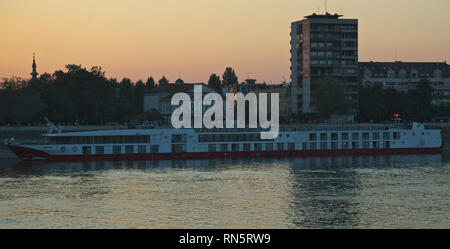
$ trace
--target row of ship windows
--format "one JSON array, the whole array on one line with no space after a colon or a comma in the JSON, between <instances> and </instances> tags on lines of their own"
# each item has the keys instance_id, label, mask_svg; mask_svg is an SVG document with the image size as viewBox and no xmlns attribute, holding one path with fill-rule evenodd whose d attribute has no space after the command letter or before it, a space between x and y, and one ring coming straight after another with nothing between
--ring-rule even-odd
<instances>
[{"instance_id":1,"label":"row of ship windows","mask_svg":"<svg viewBox=\"0 0 450 249\"><path fill-rule=\"evenodd\" d=\"M372 137L370 138L370 132L363 132L362 134L358 133L331 133L330 135L327 133L309 133L309 141L317 141L319 137L321 141L326 141L330 139L332 140L336 140L340 137L341 140L360 140L362 137L362 140L380 140L382 137L385 141L391 139L391 133L394 140L399 140L401 137L400 132L394 132L392 133L388 132L378 133L376 132L372 133ZM199 142L219 142L242 141L261 141L259 132L254 134L203 134L198 136ZM286 134L286 137L289 137L289 134ZM279 137L283 137L281 133Z\"/></svg>"},{"instance_id":2,"label":"row of ship windows","mask_svg":"<svg viewBox=\"0 0 450 249\"><path fill-rule=\"evenodd\" d=\"M139 143L150 143L150 135L129 135L127 136L67 136L49 137L49 143L52 144L106 144Z\"/></svg>"},{"instance_id":3,"label":"row of ship windows","mask_svg":"<svg viewBox=\"0 0 450 249\"><path fill-rule=\"evenodd\" d=\"M220 152L257 151L272 151L276 150L279 151L290 150L288 151L297 150L318 150L359 149L388 149L391 147L391 143L388 141L381 142L375 141L372 142L366 141L362 142L344 142L340 143L340 148L338 147L339 143L335 142L327 143L329 142L305 142L301 144L289 143L269 143L241 144L231 144L231 148L229 144L208 144L208 152Z\"/></svg>"},{"instance_id":4,"label":"row of ship windows","mask_svg":"<svg viewBox=\"0 0 450 249\"><path fill-rule=\"evenodd\" d=\"M280 151L289 150L321 150L354 149L386 149L390 148L390 142L388 141L380 142L374 141L370 143L369 141L361 142L342 142L340 148L338 146L339 142L319 142L321 143L313 142L305 142L301 144L289 143L276 143L234 144L208 144L208 152L230 152L247 151L272 151L276 150ZM144 145L139 145L135 146L131 145L124 146L116 145L112 147L110 154L132 154L139 153L137 154L152 153L159 153L159 145L152 145L148 146ZM87 155L93 154L100 155L105 154L105 146L82 146L82 154ZM182 144L173 144L170 151L175 153L179 152L186 152L186 145ZM72 152L78 152L78 146L72 147ZM60 148L61 152L66 152L67 147L63 146Z\"/></svg>"},{"instance_id":5,"label":"row of ship windows","mask_svg":"<svg viewBox=\"0 0 450 249\"><path fill-rule=\"evenodd\" d=\"M144 145L136 145L138 146L129 145L125 146L115 145L116 146L112 146L111 154L133 154L137 153L141 154L148 153L158 153L159 151L159 145L152 145L148 146ZM105 146L82 146L82 153L83 155L87 155L92 154L101 155L105 154ZM79 147L75 146L71 148L73 152L77 152L78 148ZM65 153L66 147L62 146L60 150Z\"/></svg>"},{"instance_id":6,"label":"row of ship windows","mask_svg":"<svg viewBox=\"0 0 450 249\"><path fill-rule=\"evenodd\" d=\"M321 134L314 133L310 133L309 136L309 140L312 141L316 141L319 136L321 141L324 141L329 140L331 137L331 140L338 140L340 134L340 139L343 140L350 140L350 134L351 136L351 140L360 140L362 137L362 140L378 140L382 138L385 140L387 140L391 139L391 133L393 139L398 140L402 137L401 136L400 132L394 132L392 133L388 132L384 132L381 134L378 132L374 132L372 133L372 137L370 139L370 134L369 132L365 132L361 133L356 132L354 133L333 133L329 136L328 137L328 133L319 133Z\"/></svg>"}]
</instances>

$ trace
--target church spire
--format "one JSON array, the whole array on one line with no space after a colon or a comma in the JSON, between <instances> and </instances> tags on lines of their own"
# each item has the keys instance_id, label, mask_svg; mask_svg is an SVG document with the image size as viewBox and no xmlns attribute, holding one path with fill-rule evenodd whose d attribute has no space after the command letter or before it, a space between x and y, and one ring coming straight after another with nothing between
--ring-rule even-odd
<instances>
[{"instance_id":1,"label":"church spire","mask_svg":"<svg viewBox=\"0 0 450 249\"><path fill-rule=\"evenodd\" d=\"M30 80L37 80L37 76L38 74L36 70L35 54L33 52L33 60L32 69L32 74L31 72L32 79Z\"/></svg>"}]
</instances>

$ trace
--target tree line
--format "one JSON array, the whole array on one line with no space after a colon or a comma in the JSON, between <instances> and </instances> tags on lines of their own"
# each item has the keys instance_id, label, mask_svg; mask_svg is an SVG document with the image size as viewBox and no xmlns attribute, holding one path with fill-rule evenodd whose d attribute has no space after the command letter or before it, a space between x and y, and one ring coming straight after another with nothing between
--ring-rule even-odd
<instances>
[{"instance_id":1,"label":"tree line","mask_svg":"<svg viewBox=\"0 0 450 249\"><path fill-rule=\"evenodd\" d=\"M133 82L128 78L124 78L120 81L114 78L106 78L103 69L97 66L87 69L79 65L70 64L65 66L65 70L57 70L52 74L44 73L36 80L31 81L16 77L4 78L0 83L0 125L23 125L43 123L43 118L47 117L55 123L66 124L104 124L108 122L116 122L135 114L143 112L144 93L152 88L163 87L169 84L169 80L164 76L156 83L152 76L145 81L140 80ZM237 76L232 68L226 68L221 80L215 73L211 75L207 85L219 91L225 86L237 83Z\"/></svg>"},{"instance_id":2,"label":"tree line","mask_svg":"<svg viewBox=\"0 0 450 249\"><path fill-rule=\"evenodd\" d=\"M433 90L430 84L432 84L426 79L420 80L415 89L411 89L406 92L402 91L398 91L392 88L385 88L379 85L365 85L361 87L360 94L360 105L358 116L361 121L371 122L369 121L381 122L390 120L394 114L398 114L404 121L417 121L422 122L431 121L433 117L441 117L450 115L450 105L447 103L433 104Z\"/></svg>"},{"instance_id":3,"label":"tree line","mask_svg":"<svg viewBox=\"0 0 450 249\"><path fill-rule=\"evenodd\" d=\"M17 77L5 78L0 82L0 125L22 125L43 123L43 117L47 117L55 123L68 124L104 124L108 122L119 122L132 115L143 112L144 93L154 88L163 87L169 84L169 80L164 76L156 82L151 76L145 82L141 80L133 82L128 78L124 78L120 81L114 78L106 78L104 72L101 67L94 67L87 69L79 65L70 64L65 66L65 70L57 70L52 74L44 73L36 80L29 81ZM433 116L450 117L450 104L433 105L432 98L432 89L428 80L421 80L418 84L416 89L405 92L397 91L392 88L387 88L377 85L362 85L359 90L359 107L356 111L356 119L361 122L385 122L390 120L393 114L399 114L402 119L420 121L430 121ZM349 100L344 91L344 85L337 80L331 79L322 79L314 91L315 104L319 117L324 121L331 113L351 113ZM211 74L208 81L208 85L219 92L225 87L238 83L238 78L233 68L227 67L221 77L216 74Z\"/></svg>"},{"instance_id":4,"label":"tree line","mask_svg":"<svg viewBox=\"0 0 450 249\"><path fill-rule=\"evenodd\" d=\"M356 111L356 119L360 122L385 122L390 121L394 114L398 114L404 121L418 121L420 122L431 121L433 117L446 117L450 116L450 103L444 103L437 105L433 104L433 94L430 82L426 79L422 79L417 85L417 87L406 92L397 90L389 87L387 88L380 85L362 85L359 90L359 107ZM346 114L351 112L350 101L344 91L345 87L344 83L334 79L321 79L317 87L313 93L315 101L314 104L318 112L319 117L326 120L330 114Z\"/></svg>"}]
</instances>

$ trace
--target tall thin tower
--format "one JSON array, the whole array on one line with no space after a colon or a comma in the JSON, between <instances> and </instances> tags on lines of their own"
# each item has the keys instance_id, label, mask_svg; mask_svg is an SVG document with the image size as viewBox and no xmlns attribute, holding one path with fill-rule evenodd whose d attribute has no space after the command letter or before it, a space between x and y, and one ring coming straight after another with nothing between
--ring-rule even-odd
<instances>
[{"instance_id":1,"label":"tall thin tower","mask_svg":"<svg viewBox=\"0 0 450 249\"><path fill-rule=\"evenodd\" d=\"M31 72L32 79L30 80L34 81L32 80L37 80L37 76L38 74L36 70L36 67L35 56L33 52L33 57L32 70L32 74Z\"/></svg>"}]
</instances>

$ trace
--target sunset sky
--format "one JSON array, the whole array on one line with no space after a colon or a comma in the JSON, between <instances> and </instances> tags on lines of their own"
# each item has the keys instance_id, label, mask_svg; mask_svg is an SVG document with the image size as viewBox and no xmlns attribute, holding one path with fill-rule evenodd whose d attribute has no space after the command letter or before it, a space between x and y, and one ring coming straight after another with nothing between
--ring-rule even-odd
<instances>
[{"instance_id":1,"label":"sunset sky","mask_svg":"<svg viewBox=\"0 0 450 249\"><path fill-rule=\"evenodd\" d=\"M290 23L324 8L324 0L120 0L0 0L0 77L16 76L30 78L32 54L36 52L38 73L52 72L64 68L65 64L80 64L85 67L100 66L106 71L108 77L142 79L152 76L157 80L164 75L173 83L180 75L185 82L207 82L211 73L222 74L227 66L234 67L241 82L248 77L269 83L280 83L285 79L289 82L290 50ZM328 0L328 12L344 14L344 18L359 18L359 61L366 61L450 61L450 0Z\"/></svg>"}]
</instances>

